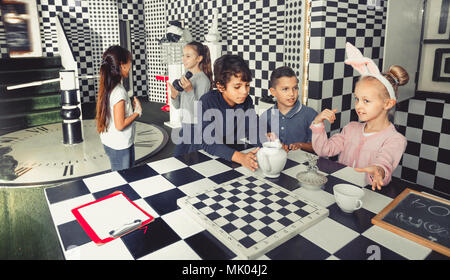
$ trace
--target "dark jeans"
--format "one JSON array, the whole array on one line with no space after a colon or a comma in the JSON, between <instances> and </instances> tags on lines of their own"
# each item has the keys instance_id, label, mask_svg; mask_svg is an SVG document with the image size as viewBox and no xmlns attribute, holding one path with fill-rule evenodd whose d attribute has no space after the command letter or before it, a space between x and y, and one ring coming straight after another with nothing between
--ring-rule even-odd
<instances>
[{"instance_id":1,"label":"dark jeans","mask_svg":"<svg viewBox=\"0 0 450 280\"><path fill-rule=\"evenodd\" d=\"M103 146L106 153L110 161L111 165L111 169L112 171L116 171L130 168L134 166L135 157L135 153L134 144L128 148L120 150L116 150L104 145Z\"/></svg>"}]
</instances>

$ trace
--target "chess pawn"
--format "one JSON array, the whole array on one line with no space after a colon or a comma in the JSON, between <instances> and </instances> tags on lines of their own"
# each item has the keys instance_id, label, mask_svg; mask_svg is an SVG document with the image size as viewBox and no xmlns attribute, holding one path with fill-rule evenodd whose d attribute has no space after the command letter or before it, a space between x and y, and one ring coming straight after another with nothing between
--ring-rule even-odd
<instances>
[{"instance_id":1,"label":"chess pawn","mask_svg":"<svg viewBox=\"0 0 450 280\"><path fill-rule=\"evenodd\" d=\"M205 35L205 40L208 42L212 42L212 43L220 41L220 35L218 29L218 10L216 7L213 11L213 21L210 29L207 35Z\"/></svg>"},{"instance_id":2,"label":"chess pawn","mask_svg":"<svg viewBox=\"0 0 450 280\"><path fill-rule=\"evenodd\" d=\"M265 176L271 178L278 178L285 165L287 160L287 153L283 148L282 150L282 145L278 139L271 142L267 142L263 143L263 147L257 152L257 159L259 168L260 168Z\"/></svg>"}]
</instances>

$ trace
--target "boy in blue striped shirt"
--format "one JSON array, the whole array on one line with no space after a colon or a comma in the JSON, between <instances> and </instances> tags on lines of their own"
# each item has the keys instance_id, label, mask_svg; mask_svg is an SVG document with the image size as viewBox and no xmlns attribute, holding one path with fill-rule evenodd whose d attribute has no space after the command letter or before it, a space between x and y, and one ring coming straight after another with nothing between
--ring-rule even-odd
<instances>
[{"instance_id":1,"label":"boy in blue striped shirt","mask_svg":"<svg viewBox=\"0 0 450 280\"><path fill-rule=\"evenodd\" d=\"M318 113L313 109L301 104L298 98L299 91L298 80L294 71L290 67L284 66L276 69L272 72L270 79L270 93L277 98L277 102L274 106L263 113L261 119L267 120L268 132L270 132L272 139L278 137L286 150L295 150L300 149L314 153L311 142L312 140L312 132L309 127L312 122ZM279 118L279 128L273 128L270 127L272 118Z\"/></svg>"}]
</instances>

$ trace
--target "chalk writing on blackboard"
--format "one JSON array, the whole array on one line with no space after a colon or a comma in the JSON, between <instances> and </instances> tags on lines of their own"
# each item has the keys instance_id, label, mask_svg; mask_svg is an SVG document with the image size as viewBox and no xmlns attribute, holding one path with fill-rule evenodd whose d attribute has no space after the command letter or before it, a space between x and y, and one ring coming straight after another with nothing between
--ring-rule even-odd
<instances>
[{"instance_id":1,"label":"chalk writing on blackboard","mask_svg":"<svg viewBox=\"0 0 450 280\"><path fill-rule=\"evenodd\" d=\"M385 221L418 235L431 241L439 243L447 247L450 247L450 206L441 202L414 193L410 193L402 199L383 219Z\"/></svg>"},{"instance_id":2,"label":"chalk writing on blackboard","mask_svg":"<svg viewBox=\"0 0 450 280\"><path fill-rule=\"evenodd\" d=\"M411 226L418 228L423 227L426 231L430 233L437 234L441 237L446 238L450 238L449 231L448 229L436 223L429 222L425 222L421 218L417 218L410 216L408 216L402 212L394 212L393 214L395 218L399 221ZM429 238L435 241L437 239L429 235L428 239Z\"/></svg>"},{"instance_id":3,"label":"chalk writing on blackboard","mask_svg":"<svg viewBox=\"0 0 450 280\"><path fill-rule=\"evenodd\" d=\"M448 207L437 205L432 205L427 208L428 212L434 215L439 216L446 216L450 215L450 210ZM419 198L413 201L412 200L411 206L418 208L425 208L427 205L424 203L420 202L421 199Z\"/></svg>"},{"instance_id":4,"label":"chalk writing on blackboard","mask_svg":"<svg viewBox=\"0 0 450 280\"><path fill-rule=\"evenodd\" d=\"M375 216L371 221L374 224L429 248L450 257L450 202L447 200L407 188Z\"/></svg>"}]
</instances>

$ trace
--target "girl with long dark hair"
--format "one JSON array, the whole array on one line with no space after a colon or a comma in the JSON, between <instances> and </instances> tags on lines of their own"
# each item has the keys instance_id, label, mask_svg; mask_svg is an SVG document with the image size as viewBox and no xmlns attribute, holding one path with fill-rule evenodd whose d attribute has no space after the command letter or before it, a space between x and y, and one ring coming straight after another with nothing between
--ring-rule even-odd
<instances>
[{"instance_id":1,"label":"girl with long dark hair","mask_svg":"<svg viewBox=\"0 0 450 280\"><path fill-rule=\"evenodd\" d=\"M100 75L99 90L97 99L96 110L97 131L99 134L106 153L110 161L112 171L126 169L134 166L135 155L134 148L135 125L134 122L138 117L142 115L142 109L140 101L135 96L132 103L122 83L122 78L128 77L131 66L132 57L130 52L126 49L116 45L108 48L103 54L100 69Z\"/></svg>"}]
</instances>

